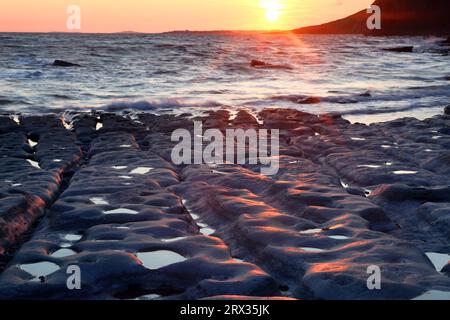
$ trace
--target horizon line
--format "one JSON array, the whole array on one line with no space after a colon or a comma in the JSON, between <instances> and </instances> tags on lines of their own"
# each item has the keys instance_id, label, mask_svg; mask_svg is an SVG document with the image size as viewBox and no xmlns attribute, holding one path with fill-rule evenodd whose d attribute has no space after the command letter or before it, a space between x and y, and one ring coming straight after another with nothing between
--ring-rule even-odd
<instances>
[{"instance_id":1,"label":"horizon line","mask_svg":"<svg viewBox=\"0 0 450 320\"><path fill-rule=\"evenodd\" d=\"M267 32L273 33L282 32L290 32L296 29L244 29L238 30L229 29L203 30L191 30L187 29L185 30L176 30L155 32L151 32L131 31L133 30L127 31L99 32L69 31L1 31L0 29L0 33L17 33L40 34L50 34L54 33L71 34L143 34L150 35L155 34L178 33L212 33L227 32L231 33L246 32L256 33Z\"/></svg>"}]
</instances>

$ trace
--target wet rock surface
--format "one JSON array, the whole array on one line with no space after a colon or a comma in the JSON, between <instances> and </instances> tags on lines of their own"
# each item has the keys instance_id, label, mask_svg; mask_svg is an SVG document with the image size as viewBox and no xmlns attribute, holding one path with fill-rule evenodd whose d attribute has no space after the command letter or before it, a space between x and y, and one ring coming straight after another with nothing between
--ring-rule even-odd
<instances>
[{"instance_id":1,"label":"wet rock surface","mask_svg":"<svg viewBox=\"0 0 450 320\"><path fill-rule=\"evenodd\" d=\"M386 51L401 53L412 53L414 48L413 46L403 46L405 47L401 47L385 48L382 50Z\"/></svg>"},{"instance_id":2,"label":"wet rock surface","mask_svg":"<svg viewBox=\"0 0 450 320\"><path fill-rule=\"evenodd\" d=\"M62 60L55 60L52 65L58 67L80 67L81 65L74 63Z\"/></svg>"},{"instance_id":3,"label":"wet rock surface","mask_svg":"<svg viewBox=\"0 0 450 320\"><path fill-rule=\"evenodd\" d=\"M72 114L70 124L57 116L0 117L0 262L0 299L290 299L413 299L431 291L450 292L448 257L450 253L450 149L450 119L446 114L421 121L409 118L371 125L352 124L335 114L318 116L288 109L269 109L256 114L244 109L234 113L227 110L211 111L202 116L176 115L88 113ZM205 129L280 129L280 169L275 176L260 175L261 165L174 165L171 160L173 130L182 128L193 131L193 120L202 121ZM77 266L81 271L81 290L69 290L67 284L69 266ZM371 265L381 269L381 290L369 290L367 284Z\"/></svg>"},{"instance_id":4,"label":"wet rock surface","mask_svg":"<svg viewBox=\"0 0 450 320\"><path fill-rule=\"evenodd\" d=\"M277 64L273 64L258 60L252 60L251 59L250 66L254 68L269 69L291 69L291 67L286 65Z\"/></svg>"},{"instance_id":5,"label":"wet rock surface","mask_svg":"<svg viewBox=\"0 0 450 320\"><path fill-rule=\"evenodd\" d=\"M450 115L450 105L449 105L445 107L444 112L446 115Z\"/></svg>"},{"instance_id":6,"label":"wet rock surface","mask_svg":"<svg viewBox=\"0 0 450 320\"><path fill-rule=\"evenodd\" d=\"M9 250L19 242L21 238L43 214L56 198L63 187L64 181L81 159L81 149L77 146L75 136L64 128L60 118L53 116L31 117L12 119L3 116L0 121L0 196L0 251L3 261Z\"/></svg>"}]
</instances>

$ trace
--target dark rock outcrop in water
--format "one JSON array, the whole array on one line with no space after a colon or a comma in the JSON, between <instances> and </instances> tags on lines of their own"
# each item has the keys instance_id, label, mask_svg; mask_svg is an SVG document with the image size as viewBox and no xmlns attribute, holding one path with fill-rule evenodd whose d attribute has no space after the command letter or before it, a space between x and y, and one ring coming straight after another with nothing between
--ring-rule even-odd
<instances>
[{"instance_id":1,"label":"dark rock outcrop in water","mask_svg":"<svg viewBox=\"0 0 450 320\"><path fill-rule=\"evenodd\" d=\"M368 14L366 9L345 18L320 25L301 28L293 30L294 33L311 34L355 34L378 35L441 35L448 36L450 33L450 20L449 16L450 8L450 1L446 0L376 0L373 4L381 7L382 19L382 26L381 30L369 30L366 24L368 17L372 14Z\"/></svg>"},{"instance_id":2,"label":"dark rock outcrop in water","mask_svg":"<svg viewBox=\"0 0 450 320\"><path fill-rule=\"evenodd\" d=\"M446 40L445 38L445 40L441 41L441 45L448 46L450 46L450 36L448 36Z\"/></svg>"},{"instance_id":3,"label":"dark rock outcrop in water","mask_svg":"<svg viewBox=\"0 0 450 320\"><path fill-rule=\"evenodd\" d=\"M259 60L252 60L250 63L251 66L254 67L258 67L264 66L268 65L264 62Z\"/></svg>"},{"instance_id":4,"label":"dark rock outcrop in water","mask_svg":"<svg viewBox=\"0 0 450 320\"><path fill-rule=\"evenodd\" d=\"M445 114L450 115L450 105L449 105L445 107L444 112Z\"/></svg>"},{"instance_id":5,"label":"dark rock outcrop in water","mask_svg":"<svg viewBox=\"0 0 450 320\"><path fill-rule=\"evenodd\" d=\"M414 48L413 46L406 46L404 47L386 48L382 49L385 51L395 52L402 53L412 53Z\"/></svg>"},{"instance_id":6,"label":"dark rock outcrop in water","mask_svg":"<svg viewBox=\"0 0 450 320\"><path fill-rule=\"evenodd\" d=\"M55 60L52 65L54 66L61 67L81 67L81 65L65 61L61 60Z\"/></svg>"},{"instance_id":7,"label":"dark rock outcrop in water","mask_svg":"<svg viewBox=\"0 0 450 320\"><path fill-rule=\"evenodd\" d=\"M318 97L308 97L304 99L297 102L297 103L302 104L317 104L321 102L321 99Z\"/></svg>"},{"instance_id":8,"label":"dark rock outcrop in water","mask_svg":"<svg viewBox=\"0 0 450 320\"><path fill-rule=\"evenodd\" d=\"M250 66L254 68L269 69L293 69L289 66L285 65L280 65L267 63L263 61L257 60L253 60L250 62Z\"/></svg>"}]
</instances>

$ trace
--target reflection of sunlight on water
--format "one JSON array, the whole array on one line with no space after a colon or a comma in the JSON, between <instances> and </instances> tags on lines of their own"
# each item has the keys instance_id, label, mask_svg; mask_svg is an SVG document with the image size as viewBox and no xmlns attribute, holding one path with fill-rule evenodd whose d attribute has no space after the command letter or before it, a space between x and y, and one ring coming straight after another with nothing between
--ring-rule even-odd
<instances>
[{"instance_id":1,"label":"reflection of sunlight on water","mask_svg":"<svg viewBox=\"0 0 450 320\"><path fill-rule=\"evenodd\" d=\"M54 273L60 269L61 268L57 265L51 262L38 262L40 263L27 264L19 265L18 267L22 270L28 273L34 277L35 278L31 281L39 281L41 277L46 277Z\"/></svg>"},{"instance_id":2,"label":"reflection of sunlight on water","mask_svg":"<svg viewBox=\"0 0 450 320\"><path fill-rule=\"evenodd\" d=\"M20 120L18 115L13 115L12 117L13 121L17 124L20 125Z\"/></svg>"},{"instance_id":3,"label":"reflection of sunlight on water","mask_svg":"<svg viewBox=\"0 0 450 320\"><path fill-rule=\"evenodd\" d=\"M332 230L331 229L327 229L327 230L317 228L315 229L311 229L299 232L301 233L299 234L306 235L311 235L311 236L320 234L328 230ZM341 235L331 235L326 237L336 240L346 240L350 239L349 237ZM299 248L306 251L315 252L322 252L325 250L313 248Z\"/></svg>"},{"instance_id":4,"label":"reflection of sunlight on water","mask_svg":"<svg viewBox=\"0 0 450 320\"><path fill-rule=\"evenodd\" d=\"M155 168L147 167L139 167L134 169L129 173L132 174L136 174L143 175L148 173Z\"/></svg>"},{"instance_id":5,"label":"reflection of sunlight on water","mask_svg":"<svg viewBox=\"0 0 450 320\"><path fill-rule=\"evenodd\" d=\"M391 172L394 173L396 175L413 175L419 173L416 171L402 170L399 170Z\"/></svg>"},{"instance_id":6,"label":"reflection of sunlight on water","mask_svg":"<svg viewBox=\"0 0 450 320\"><path fill-rule=\"evenodd\" d=\"M68 122L66 120L64 116L62 116L61 119L62 124L66 130L70 130L72 129L72 125Z\"/></svg>"},{"instance_id":7,"label":"reflection of sunlight on water","mask_svg":"<svg viewBox=\"0 0 450 320\"><path fill-rule=\"evenodd\" d=\"M187 237L175 237L177 238L167 239L161 239L161 241L167 243L175 242L189 238Z\"/></svg>"},{"instance_id":8,"label":"reflection of sunlight on water","mask_svg":"<svg viewBox=\"0 0 450 320\"><path fill-rule=\"evenodd\" d=\"M413 299L414 300L442 300L446 301L450 300L450 292L448 291L431 290L426 292L422 295Z\"/></svg>"},{"instance_id":9,"label":"reflection of sunlight on water","mask_svg":"<svg viewBox=\"0 0 450 320\"><path fill-rule=\"evenodd\" d=\"M381 168L381 166L379 165L359 165L356 167L361 168L368 168L372 169Z\"/></svg>"},{"instance_id":10,"label":"reflection of sunlight on water","mask_svg":"<svg viewBox=\"0 0 450 320\"><path fill-rule=\"evenodd\" d=\"M51 256L55 258L63 258L75 255L76 254L78 254L74 251L66 248L67 249L60 249L52 253Z\"/></svg>"},{"instance_id":11,"label":"reflection of sunlight on water","mask_svg":"<svg viewBox=\"0 0 450 320\"><path fill-rule=\"evenodd\" d=\"M212 228L201 220L199 215L192 213L190 209L188 208L186 199L182 201L184 207L185 207L189 214L196 223L197 225L200 229L200 233L207 236L213 235L216 231L216 230Z\"/></svg>"},{"instance_id":12,"label":"reflection of sunlight on water","mask_svg":"<svg viewBox=\"0 0 450 320\"><path fill-rule=\"evenodd\" d=\"M39 164L38 162L28 159L27 158L27 162L29 162L29 164L30 164L34 167L40 169L42 169Z\"/></svg>"},{"instance_id":13,"label":"reflection of sunlight on water","mask_svg":"<svg viewBox=\"0 0 450 320\"><path fill-rule=\"evenodd\" d=\"M141 253L137 253L137 257L142 263L145 268L152 270L156 270L172 264L178 263L187 260L186 258L179 254L171 251L163 250L158 251Z\"/></svg>"},{"instance_id":14,"label":"reflection of sunlight on water","mask_svg":"<svg viewBox=\"0 0 450 320\"><path fill-rule=\"evenodd\" d=\"M103 198L101 197L92 197L94 198L90 198L89 200L96 205L107 205L110 203Z\"/></svg>"},{"instance_id":15,"label":"reflection of sunlight on water","mask_svg":"<svg viewBox=\"0 0 450 320\"><path fill-rule=\"evenodd\" d=\"M340 180L341 186L346 189L350 188L350 185L342 180Z\"/></svg>"},{"instance_id":16,"label":"reflection of sunlight on water","mask_svg":"<svg viewBox=\"0 0 450 320\"><path fill-rule=\"evenodd\" d=\"M203 226L198 225L201 227L200 232L201 233L204 235L208 236L213 235L216 231L213 229L208 227L207 225L203 224Z\"/></svg>"},{"instance_id":17,"label":"reflection of sunlight on water","mask_svg":"<svg viewBox=\"0 0 450 320\"><path fill-rule=\"evenodd\" d=\"M323 231L324 230L320 229L316 228L318 229L311 229L299 232L301 233L299 234L304 234L306 235L311 234L315 234L319 233Z\"/></svg>"},{"instance_id":18,"label":"reflection of sunlight on water","mask_svg":"<svg viewBox=\"0 0 450 320\"><path fill-rule=\"evenodd\" d=\"M112 168L116 170L123 170L127 169L127 166L113 166Z\"/></svg>"},{"instance_id":19,"label":"reflection of sunlight on water","mask_svg":"<svg viewBox=\"0 0 450 320\"><path fill-rule=\"evenodd\" d=\"M329 236L329 238L336 240L347 240L351 238L344 236L336 235L334 236Z\"/></svg>"},{"instance_id":20,"label":"reflection of sunlight on water","mask_svg":"<svg viewBox=\"0 0 450 320\"><path fill-rule=\"evenodd\" d=\"M301 247L300 250L307 251L307 252L316 253L314 252L318 253L326 251L325 250L317 248L305 247Z\"/></svg>"},{"instance_id":21,"label":"reflection of sunlight on water","mask_svg":"<svg viewBox=\"0 0 450 320\"><path fill-rule=\"evenodd\" d=\"M446 265L450 263L450 255L448 254L435 253L431 252L427 252L426 254L433 264L438 272L440 272Z\"/></svg>"},{"instance_id":22,"label":"reflection of sunlight on water","mask_svg":"<svg viewBox=\"0 0 450 320\"><path fill-rule=\"evenodd\" d=\"M161 298L161 296L157 294L148 294L150 295L145 295L137 298L134 300L143 301L147 301L156 300L160 298Z\"/></svg>"},{"instance_id":23,"label":"reflection of sunlight on water","mask_svg":"<svg viewBox=\"0 0 450 320\"><path fill-rule=\"evenodd\" d=\"M138 211L130 209L124 208L119 208L117 209L116 209L104 211L104 214L108 214L106 215L113 214L129 214L134 215L139 213Z\"/></svg>"},{"instance_id":24,"label":"reflection of sunlight on water","mask_svg":"<svg viewBox=\"0 0 450 320\"><path fill-rule=\"evenodd\" d=\"M66 241L74 241L72 242L78 241L82 239L82 236L81 235L71 234L67 234L62 236L62 239Z\"/></svg>"},{"instance_id":25,"label":"reflection of sunlight on water","mask_svg":"<svg viewBox=\"0 0 450 320\"><path fill-rule=\"evenodd\" d=\"M32 139L28 139L28 144L32 147L36 146L38 143L37 141L33 141Z\"/></svg>"}]
</instances>

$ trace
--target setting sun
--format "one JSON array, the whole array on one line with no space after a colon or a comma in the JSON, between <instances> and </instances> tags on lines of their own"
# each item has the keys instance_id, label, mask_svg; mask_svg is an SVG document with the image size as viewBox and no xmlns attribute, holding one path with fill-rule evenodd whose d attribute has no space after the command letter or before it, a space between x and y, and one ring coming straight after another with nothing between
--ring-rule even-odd
<instances>
[{"instance_id":1,"label":"setting sun","mask_svg":"<svg viewBox=\"0 0 450 320\"><path fill-rule=\"evenodd\" d=\"M269 22L273 22L277 21L282 13L282 9L285 7L277 0L261 0L261 4L259 5L266 11L266 15L265 13L266 18Z\"/></svg>"}]
</instances>

